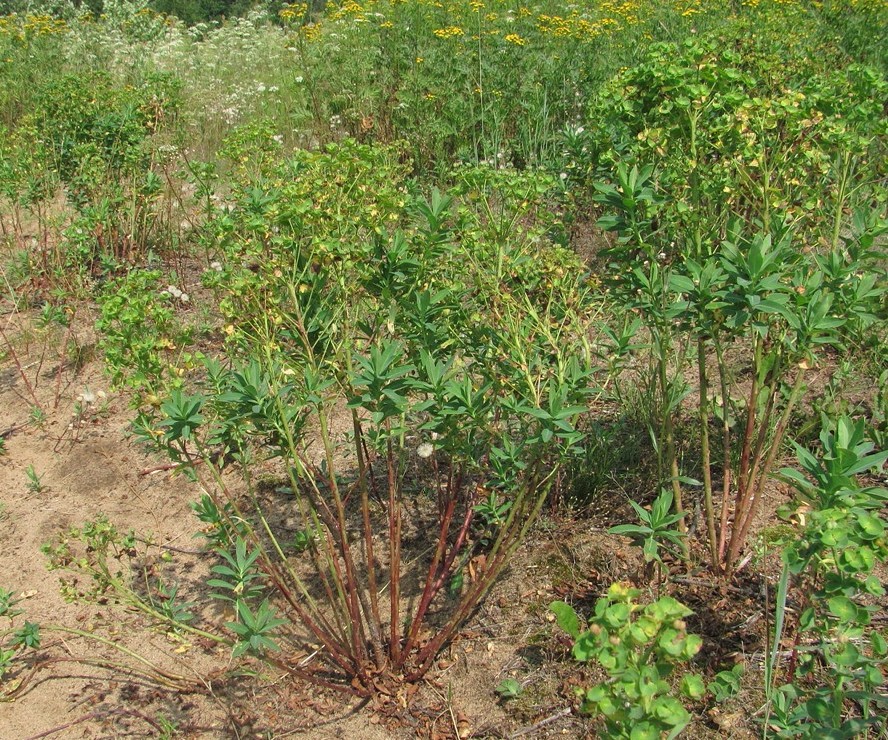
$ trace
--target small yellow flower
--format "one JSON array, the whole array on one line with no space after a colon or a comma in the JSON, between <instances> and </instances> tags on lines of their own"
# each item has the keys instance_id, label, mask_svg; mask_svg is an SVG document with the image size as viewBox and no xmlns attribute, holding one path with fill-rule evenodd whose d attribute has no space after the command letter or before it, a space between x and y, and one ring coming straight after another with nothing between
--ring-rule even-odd
<instances>
[{"instance_id":1,"label":"small yellow flower","mask_svg":"<svg viewBox=\"0 0 888 740\"><path fill-rule=\"evenodd\" d=\"M505 36L505 41L518 46L523 46L526 44L526 40L519 35L513 33Z\"/></svg>"}]
</instances>

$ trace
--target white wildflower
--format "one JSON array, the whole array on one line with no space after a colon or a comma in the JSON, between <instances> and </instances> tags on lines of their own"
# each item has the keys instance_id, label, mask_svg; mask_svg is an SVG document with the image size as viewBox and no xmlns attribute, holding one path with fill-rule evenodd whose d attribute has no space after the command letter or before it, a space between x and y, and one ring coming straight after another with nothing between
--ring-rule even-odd
<instances>
[{"instance_id":1,"label":"white wildflower","mask_svg":"<svg viewBox=\"0 0 888 740\"><path fill-rule=\"evenodd\" d=\"M416 451L417 454L420 458L425 459L431 457L434 451L434 446L430 443L424 443L419 445Z\"/></svg>"}]
</instances>

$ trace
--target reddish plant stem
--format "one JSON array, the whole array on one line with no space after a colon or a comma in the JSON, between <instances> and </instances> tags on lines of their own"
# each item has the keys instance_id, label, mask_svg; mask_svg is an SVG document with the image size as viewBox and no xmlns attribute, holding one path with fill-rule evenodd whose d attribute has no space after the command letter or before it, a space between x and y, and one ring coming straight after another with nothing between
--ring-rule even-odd
<instances>
[{"instance_id":1,"label":"reddish plant stem","mask_svg":"<svg viewBox=\"0 0 888 740\"><path fill-rule=\"evenodd\" d=\"M334 566L334 576L338 577L337 586L341 586L341 575L335 572L335 565L337 561L336 546L332 539L331 532L335 531L334 516L324 500L318 495L313 486L309 485L305 489L314 513L324 524L324 534L328 555ZM316 572L319 576L329 603L334 605L337 601L333 588L328 577L328 570L321 561L318 552L313 548L309 549ZM304 458L300 457L300 461L307 471L311 473L316 480L324 480L321 472ZM342 621L340 611L334 609L333 613L336 624L345 641L346 627ZM332 634L333 629L329 622L323 620Z\"/></svg>"},{"instance_id":2,"label":"reddish plant stem","mask_svg":"<svg viewBox=\"0 0 888 740\"><path fill-rule=\"evenodd\" d=\"M778 423L767 457L754 484L753 496L744 519L741 524L739 534L736 540L729 549L729 563L733 563L739 555L741 549L747 538L750 526L759 508L763 490L780 450L786 433L793 409L803 386L805 368L800 367L796 376L791 392L790 397Z\"/></svg>"},{"instance_id":3,"label":"reddish plant stem","mask_svg":"<svg viewBox=\"0 0 888 740\"><path fill-rule=\"evenodd\" d=\"M460 606L437 635L420 650L416 658L416 668L405 678L409 681L418 679L427 671L438 652L447 643L484 597L523 539L528 529L536 519L551 488L551 479L545 476L542 481L538 478L536 464L533 471L528 472L528 480L523 491L517 498L509 517L494 546L489 560L481 576L465 596L461 599ZM530 491L534 492L534 497L528 504L527 497ZM469 507L469 515L473 511Z\"/></svg>"},{"instance_id":4,"label":"reddish plant stem","mask_svg":"<svg viewBox=\"0 0 888 740\"><path fill-rule=\"evenodd\" d=\"M699 412L701 436L701 463L703 478L705 511L710 552L710 556L713 568L718 568L718 561L712 490L709 426L709 396L705 340L702 336L698 341L698 371L700 394Z\"/></svg>"},{"instance_id":5,"label":"reddish plant stem","mask_svg":"<svg viewBox=\"0 0 888 740\"><path fill-rule=\"evenodd\" d=\"M758 476L758 473L763 456L763 452L767 439L769 429L779 390L778 382L780 370L781 360L779 356L775 361L775 366L770 373L770 385L768 398L763 419L760 423L754 452L752 458L752 466L748 479L754 484ZM745 507L740 513L745 515Z\"/></svg>"},{"instance_id":6,"label":"reddish plant stem","mask_svg":"<svg viewBox=\"0 0 888 740\"><path fill-rule=\"evenodd\" d=\"M374 655L378 670L383 667L385 660L382 643L382 624L379 609L379 590L377 584L372 525L370 517L369 492L367 479L368 467L365 460L363 435L357 411L353 409L352 414L353 427L356 443L357 458L359 473L359 485L361 504L364 556L367 573L369 597L370 602L369 607L368 621Z\"/></svg>"},{"instance_id":7,"label":"reddish plant stem","mask_svg":"<svg viewBox=\"0 0 888 740\"><path fill-rule=\"evenodd\" d=\"M401 648L400 641L400 561L401 525L400 499L391 438L387 439L387 461L389 516L390 591L390 643L389 650L391 658L394 664L399 664ZM390 435L390 426L387 422L387 430Z\"/></svg>"},{"instance_id":8,"label":"reddish plant stem","mask_svg":"<svg viewBox=\"0 0 888 740\"><path fill-rule=\"evenodd\" d=\"M466 540L474 517L474 510L470 505L467 510L462 524L458 532L457 537L443 565L442 565L432 588L433 596L441 589L452 567L453 563L461 551Z\"/></svg>"},{"instance_id":9,"label":"reddish plant stem","mask_svg":"<svg viewBox=\"0 0 888 740\"><path fill-rule=\"evenodd\" d=\"M318 615L320 621L316 621L310 613L295 598L275 563L273 563L263 547L259 547L266 574L271 578L283 597L305 626L324 647L328 651L329 657L338 667L349 674L355 667L351 662L347 653L343 651L333 634L332 627L322 615ZM246 520L236 502L219 474L215 477L226 500L231 504L236 515L242 520ZM236 531L235 523L227 512L225 507L221 505L220 510L223 514L229 527ZM188 462L196 472L195 459L184 447L182 451ZM202 488L208 492L212 489L201 482ZM208 465L213 465L208 458L204 458Z\"/></svg>"},{"instance_id":10,"label":"reddish plant stem","mask_svg":"<svg viewBox=\"0 0 888 740\"><path fill-rule=\"evenodd\" d=\"M23 381L28 392L36 407L42 410L42 406L37 399L32 385L24 370L19 358L4 329L0 326L0 336L2 336L8 351Z\"/></svg>"},{"instance_id":11,"label":"reddish plant stem","mask_svg":"<svg viewBox=\"0 0 888 740\"><path fill-rule=\"evenodd\" d=\"M754 354L755 358L753 376L748 401L745 427L741 452L734 507L734 519L731 529L731 541L733 541L737 525L736 517L741 510L742 504L746 497L749 484L749 471L753 440L755 433L756 410L759 387L758 369L760 365L761 353L760 340L756 337ZM726 567L730 569L730 562L725 562Z\"/></svg>"},{"instance_id":12,"label":"reddish plant stem","mask_svg":"<svg viewBox=\"0 0 888 740\"><path fill-rule=\"evenodd\" d=\"M491 587L521 540L520 533L523 529L521 521L527 517L515 516L513 520L514 526L513 530L502 536L501 541L505 541L509 544L500 550L486 566L485 570L465 596L461 600L461 605L450 618L445 626L421 649L416 658L417 667L406 677L408 681L415 680L425 674L435 657L442 648L453 636L465 620L472 612ZM446 574L446 570L441 573L440 583ZM538 511L539 506L534 510Z\"/></svg>"},{"instance_id":13,"label":"reddish plant stem","mask_svg":"<svg viewBox=\"0 0 888 740\"><path fill-rule=\"evenodd\" d=\"M728 573L732 570L743 540L742 530L747 520L757 494L756 485L762 461L764 447L774 406L776 402L777 385L776 375L771 379L768 397L762 417L758 424L758 430L748 469L739 482L742 495L736 504L733 524L728 546L728 554L725 564Z\"/></svg>"},{"instance_id":14,"label":"reddish plant stem","mask_svg":"<svg viewBox=\"0 0 888 740\"><path fill-rule=\"evenodd\" d=\"M366 643L358 596L359 585L356 578L353 560L347 534L344 509L333 472L332 456L327 449L328 467L327 484L331 491L336 508L332 521L326 522L329 535L335 533L338 543L339 554L342 558L346 570L343 574L337 555L337 545L330 542L330 560L332 564L336 581L342 591L351 624L346 626L346 632L350 634L352 654L357 664L363 664L366 658Z\"/></svg>"},{"instance_id":15,"label":"reddish plant stem","mask_svg":"<svg viewBox=\"0 0 888 740\"><path fill-rule=\"evenodd\" d=\"M266 566L271 568L266 571L283 597L294 611L301 622L324 647L327 651L330 660L348 675L355 673L363 675L362 667L341 646L334 636L320 626L297 601L286 584L274 565L266 562Z\"/></svg>"},{"instance_id":16,"label":"reddish plant stem","mask_svg":"<svg viewBox=\"0 0 888 740\"><path fill-rule=\"evenodd\" d=\"M437 546L428 570L422 595L420 601L408 632L404 647L398 665L399 669L413 648L426 613L433 599L437 592L434 587L438 567L446 551L447 538L456 506L456 497L451 489L439 530Z\"/></svg>"},{"instance_id":17,"label":"reddish plant stem","mask_svg":"<svg viewBox=\"0 0 888 740\"><path fill-rule=\"evenodd\" d=\"M724 361L723 351L720 343L716 338L715 343L719 368L719 374L722 397L722 424L723 468L722 497L718 537L718 560L715 568L720 571L724 570L723 562L727 544L726 540L729 504L732 479L731 448L731 430L729 420L729 414L731 401L729 394L727 371Z\"/></svg>"},{"instance_id":18,"label":"reddish plant stem","mask_svg":"<svg viewBox=\"0 0 888 740\"><path fill-rule=\"evenodd\" d=\"M53 409L57 409L60 401L62 376L64 364L64 352L73 329L74 317L73 313L69 318L69 322L62 342L62 354L59 359L59 363L56 375L56 384L53 405Z\"/></svg>"}]
</instances>

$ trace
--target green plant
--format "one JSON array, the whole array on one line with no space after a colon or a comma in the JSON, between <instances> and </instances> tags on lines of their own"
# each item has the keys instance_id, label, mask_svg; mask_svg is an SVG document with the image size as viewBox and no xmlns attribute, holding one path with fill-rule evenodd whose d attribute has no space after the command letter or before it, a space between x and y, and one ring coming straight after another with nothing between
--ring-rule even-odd
<instances>
[{"instance_id":1,"label":"green plant","mask_svg":"<svg viewBox=\"0 0 888 740\"><path fill-rule=\"evenodd\" d=\"M675 420L679 406L690 391L675 361L682 353L674 323L674 307L675 278L670 266L664 263L664 255L644 246L653 227L654 212L663 204L663 197L654 191L653 166L627 168L621 161L616 168L617 184L597 183L594 199L610 210L598 222L602 228L618 232L617 245L607 251L611 255L631 258L613 268L620 271L610 282L622 290L628 288L628 305L637 310L651 337L649 345L634 345L649 351L649 365L643 380L647 393L646 423L657 457L658 474L661 485L670 484L679 531L686 531L676 439ZM617 346L619 351L624 354L631 345L630 331L639 329L639 322L624 325ZM640 246L644 255L635 253Z\"/></svg>"},{"instance_id":2,"label":"green plant","mask_svg":"<svg viewBox=\"0 0 888 740\"><path fill-rule=\"evenodd\" d=\"M320 532L305 528L299 530L294 534L293 541L293 547L297 553L301 553L309 549L317 547L318 541L322 535Z\"/></svg>"},{"instance_id":3,"label":"green plant","mask_svg":"<svg viewBox=\"0 0 888 740\"><path fill-rule=\"evenodd\" d=\"M523 688L520 682L513 678L506 678L498 684L495 690L496 692L502 700L507 701L518 697L523 693Z\"/></svg>"},{"instance_id":4,"label":"green plant","mask_svg":"<svg viewBox=\"0 0 888 740\"><path fill-rule=\"evenodd\" d=\"M191 330L176 321L172 293L160 289L161 272L154 270L133 269L120 278L109 281L98 297L102 315L96 325L101 335L99 345L104 353L106 369L115 386L127 385L137 391L136 403L140 404L144 398L155 399L166 383L174 387L181 383L181 377L198 360L194 354L185 350L190 340Z\"/></svg>"},{"instance_id":5,"label":"green plant","mask_svg":"<svg viewBox=\"0 0 888 740\"><path fill-rule=\"evenodd\" d=\"M11 668L16 652L12 649L5 649L0 646L0 682L2 682L6 674Z\"/></svg>"},{"instance_id":6,"label":"green plant","mask_svg":"<svg viewBox=\"0 0 888 740\"><path fill-rule=\"evenodd\" d=\"M634 739L676 737L690 721L690 716L668 680L676 668L691 660L700 649L703 640L688 632L684 619L693 612L669 596L647 605L636 603L641 592L621 584L613 584L606 595L597 601L588 629L584 629L580 618L568 603L555 601L550 605L559 625L574 641L572 652L575 659L584 663L594 660L608 673L609 680L579 692L583 697L583 711L602 717L607 737ZM706 693L702 678L698 674L684 673L679 691L683 697L700 699Z\"/></svg>"},{"instance_id":7,"label":"green plant","mask_svg":"<svg viewBox=\"0 0 888 740\"><path fill-rule=\"evenodd\" d=\"M191 504L191 508L197 517L205 526L196 536L204 537L212 550L227 550L231 547L238 536L245 536L247 532L247 524L238 518L232 505L226 501L220 506L207 494L203 494L200 500Z\"/></svg>"},{"instance_id":8,"label":"green plant","mask_svg":"<svg viewBox=\"0 0 888 740\"><path fill-rule=\"evenodd\" d=\"M26 620L23 625L12 633L12 647L16 648L21 647L33 649L39 648L41 643L40 632L40 625Z\"/></svg>"},{"instance_id":9,"label":"green plant","mask_svg":"<svg viewBox=\"0 0 888 740\"><path fill-rule=\"evenodd\" d=\"M317 153L302 152L241 192L237 207L219 218L222 271L208 272L206 282L218 293L231 355L230 364L206 363L206 380L191 392L174 389L160 405L160 418L143 429L211 495L199 508L216 532L220 521L249 523L213 569L212 585L235 604L237 655L249 650L293 673L351 693L374 694L380 682L417 681L493 584L537 516L563 462L579 453L582 434L575 422L593 393L591 355L582 330L590 298L570 253L547 245L539 228L521 223L522 216L545 211L546 184L536 174L463 172L467 189L423 199L409 194L402 166L392 161L390 150L346 142ZM266 455L280 460L286 495L281 505L297 522L297 532L313 534L296 560L252 474L255 461ZM310 667L283 662L271 645L301 640L306 631L322 649ZM247 496L234 496L222 472L229 467L240 470ZM421 531L432 547L406 556ZM348 435L334 431L343 412L348 420Z\"/></svg>"},{"instance_id":10,"label":"green plant","mask_svg":"<svg viewBox=\"0 0 888 740\"><path fill-rule=\"evenodd\" d=\"M793 486L797 499L782 512L799 523L798 531L786 539L782 556L784 566L776 596L776 614L772 653L769 659L766 686L769 703L765 719L766 731L781 737L851 737L870 730L878 732L885 730L885 699L879 689L884 683L888 644L871 619L877 608L871 601L886 593L873 569L888 559L885 521L881 513L888 495L884 488L860 485L858 477L883 467L888 451L878 453L866 437L865 423L842 416L833 421L824 416L817 454L795 444L800 470L784 468L780 476ZM781 661L779 647L785 632L793 627L795 634L790 659ZM792 617L786 602L794 586L802 602ZM773 689L782 668L786 682Z\"/></svg>"},{"instance_id":11,"label":"green plant","mask_svg":"<svg viewBox=\"0 0 888 740\"><path fill-rule=\"evenodd\" d=\"M281 648L272 637L278 627L287 624L287 620L276 617L273 609L267 600L263 600L254 613L245 602L239 600L237 604L238 608L238 622L226 622L226 626L234 632L239 638L232 651L233 657L237 657L248 651L259 655L267 651L277 651Z\"/></svg>"},{"instance_id":12,"label":"green plant","mask_svg":"<svg viewBox=\"0 0 888 740\"><path fill-rule=\"evenodd\" d=\"M15 627L14 618L23 612L13 607L19 600L13 597L13 593L0 587L0 617L9 620L9 625L6 629L0 630L0 701L7 701L15 698L21 687L22 682L11 681L7 684L6 680L9 673L14 677L21 672L16 665L16 660L25 650L38 650L41 645L40 625L26 620L20 627Z\"/></svg>"},{"instance_id":13,"label":"green plant","mask_svg":"<svg viewBox=\"0 0 888 740\"><path fill-rule=\"evenodd\" d=\"M640 525L627 524L611 527L607 533L628 536L634 545L641 547L649 569L656 561L658 567L664 566L659 550L664 549L669 550L669 544L681 547L685 533L673 528L685 515L671 513L672 505L672 491L664 488L648 510L631 500L629 501L641 521Z\"/></svg>"},{"instance_id":14,"label":"green plant","mask_svg":"<svg viewBox=\"0 0 888 740\"><path fill-rule=\"evenodd\" d=\"M39 405L35 404L30 407L29 412L29 423L36 428L42 429L46 422L47 416L45 410Z\"/></svg>"},{"instance_id":15,"label":"green plant","mask_svg":"<svg viewBox=\"0 0 888 740\"><path fill-rule=\"evenodd\" d=\"M21 610L15 609L14 606L19 601L15 597L13 592L4 588L0 587L0 617L4 617L11 618L21 613Z\"/></svg>"},{"instance_id":16,"label":"green plant","mask_svg":"<svg viewBox=\"0 0 888 740\"><path fill-rule=\"evenodd\" d=\"M60 584L63 597L70 602L95 601L117 604L140 613L154 624L176 632L182 632L218 643L228 644L228 639L193 625L192 604L182 602L178 595L178 585L166 585L160 566L167 559L153 551L149 540L139 540L133 530L122 534L104 515L79 527L71 528L43 546L42 551L47 557L49 570L61 572ZM136 655L136 660L152 669L156 667ZM126 646L120 645L121 651L128 655Z\"/></svg>"},{"instance_id":17,"label":"green plant","mask_svg":"<svg viewBox=\"0 0 888 740\"><path fill-rule=\"evenodd\" d=\"M175 584L168 585L159 580L155 585L156 596L151 598L152 603L171 625L190 622L194 619L194 614L189 610L194 606L194 602L182 602L178 595L179 585Z\"/></svg>"},{"instance_id":18,"label":"green plant","mask_svg":"<svg viewBox=\"0 0 888 740\"><path fill-rule=\"evenodd\" d=\"M499 528L506 522L508 512L512 505L511 501L501 499L497 492L491 491L486 498L481 500L473 509L478 518L478 523L482 531L481 540L493 541Z\"/></svg>"},{"instance_id":19,"label":"green plant","mask_svg":"<svg viewBox=\"0 0 888 740\"><path fill-rule=\"evenodd\" d=\"M744 671L744 667L742 663L738 663L729 670L725 670L718 672L712 681L708 684L707 689L717 703L721 703L726 701L735 696L739 693L741 686L741 681Z\"/></svg>"},{"instance_id":20,"label":"green plant","mask_svg":"<svg viewBox=\"0 0 888 740\"><path fill-rule=\"evenodd\" d=\"M658 203L648 182L653 169L629 170L621 163L617 167L619 185L600 186L601 199L617 212L603 219L604 225L619 235L608 255L619 258L607 279L615 296L642 319L652 339L647 348L647 420L660 466L661 482L671 481L676 515L683 513L682 482L702 485L711 563L715 569L729 574L738 560L794 412L806 391L805 381L823 347L845 347L851 294L860 297L859 309L863 314L875 310L881 291L874 287L880 270L873 254L862 259L842 290L829 283L821 261L792 248L792 232L785 223L771 222L769 231L746 236L735 219L727 227L727 238L700 254L694 240L668 253L649 207ZM698 423L701 483L685 478L680 469L675 425L683 405L691 404ZM751 363L751 384L738 394L736 373L727 360L728 351L739 352ZM684 373L695 358L699 393L691 394ZM721 510L716 512L716 479L712 472L721 468ZM720 442L721 461L716 462L713 453Z\"/></svg>"},{"instance_id":21,"label":"green plant","mask_svg":"<svg viewBox=\"0 0 888 740\"><path fill-rule=\"evenodd\" d=\"M42 482L43 475L38 474L34 468L33 464L29 464L25 471L28 480L27 487L29 492L38 494L44 491L45 487Z\"/></svg>"},{"instance_id":22,"label":"green plant","mask_svg":"<svg viewBox=\"0 0 888 740\"><path fill-rule=\"evenodd\" d=\"M180 735L179 723L161 714L156 717L156 720L160 734L158 736L159 740L173 740Z\"/></svg>"},{"instance_id":23,"label":"green plant","mask_svg":"<svg viewBox=\"0 0 888 740\"><path fill-rule=\"evenodd\" d=\"M223 559L225 563L213 566L210 571L219 577L210 579L206 584L223 591L212 595L217 598L234 602L237 612L246 603L254 599L260 595L262 590L261 584L262 576L255 565L261 554L260 549L256 548L248 553L246 540L239 538L235 542L235 549L233 554L223 549L217 549L217 554Z\"/></svg>"}]
</instances>

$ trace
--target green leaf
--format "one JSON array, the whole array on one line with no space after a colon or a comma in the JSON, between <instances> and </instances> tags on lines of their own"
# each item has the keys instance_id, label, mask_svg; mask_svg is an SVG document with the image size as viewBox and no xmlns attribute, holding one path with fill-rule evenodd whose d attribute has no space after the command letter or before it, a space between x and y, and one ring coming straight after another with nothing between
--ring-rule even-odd
<instances>
[{"instance_id":1,"label":"green leaf","mask_svg":"<svg viewBox=\"0 0 888 740\"><path fill-rule=\"evenodd\" d=\"M577 614L573 608L565 602L561 601L554 601L549 605L549 609L555 614L557 623L560 628L569 635L576 640L580 634L580 620Z\"/></svg>"},{"instance_id":2,"label":"green leaf","mask_svg":"<svg viewBox=\"0 0 888 740\"><path fill-rule=\"evenodd\" d=\"M653 533L651 528L638 525L626 524L622 525L617 525L608 529L608 534L625 535L631 535L645 537Z\"/></svg>"},{"instance_id":3,"label":"green leaf","mask_svg":"<svg viewBox=\"0 0 888 740\"><path fill-rule=\"evenodd\" d=\"M694 699L702 698L706 692L706 688L701 676L697 674L687 674L682 678L681 689L682 693L689 698Z\"/></svg>"},{"instance_id":4,"label":"green leaf","mask_svg":"<svg viewBox=\"0 0 888 740\"><path fill-rule=\"evenodd\" d=\"M670 726L683 726L690 720L690 716L678 700L673 697L667 696L662 696L654 702L652 709L653 714L659 719Z\"/></svg>"},{"instance_id":5,"label":"green leaf","mask_svg":"<svg viewBox=\"0 0 888 740\"><path fill-rule=\"evenodd\" d=\"M820 723L831 724L832 720L832 708L829 702L824 699L819 697L815 697L807 701L805 704L806 711L809 717Z\"/></svg>"},{"instance_id":6,"label":"green leaf","mask_svg":"<svg viewBox=\"0 0 888 740\"><path fill-rule=\"evenodd\" d=\"M516 698L521 694L523 689L520 683L515 678L506 678L498 684L495 690L498 695L505 700Z\"/></svg>"},{"instance_id":7,"label":"green leaf","mask_svg":"<svg viewBox=\"0 0 888 740\"><path fill-rule=\"evenodd\" d=\"M675 292L682 293L692 293L695 289L694 283L688 276L673 273L669 278L669 289Z\"/></svg>"},{"instance_id":8,"label":"green leaf","mask_svg":"<svg viewBox=\"0 0 888 740\"><path fill-rule=\"evenodd\" d=\"M583 632L577 638L572 650L573 657L579 662L588 662L595 656L599 654L599 652L595 637L591 632Z\"/></svg>"},{"instance_id":9,"label":"green leaf","mask_svg":"<svg viewBox=\"0 0 888 740\"><path fill-rule=\"evenodd\" d=\"M858 613L858 609L856 604L852 600L845 596L836 596L828 599L828 606L830 613L839 618L842 623L848 623L856 621Z\"/></svg>"},{"instance_id":10,"label":"green leaf","mask_svg":"<svg viewBox=\"0 0 888 740\"><path fill-rule=\"evenodd\" d=\"M630 605L626 603L617 603L610 606L605 610L604 618L611 627L618 628L624 625L630 617L631 611Z\"/></svg>"},{"instance_id":11,"label":"green leaf","mask_svg":"<svg viewBox=\"0 0 888 740\"><path fill-rule=\"evenodd\" d=\"M885 531L885 525L881 518L866 512L857 512L857 518L858 524L869 539L875 539L881 537Z\"/></svg>"},{"instance_id":12,"label":"green leaf","mask_svg":"<svg viewBox=\"0 0 888 740\"><path fill-rule=\"evenodd\" d=\"M659 729L650 722L642 722L633 726L630 732L630 740L659 740L660 736Z\"/></svg>"},{"instance_id":13,"label":"green leaf","mask_svg":"<svg viewBox=\"0 0 888 740\"><path fill-rule=\"evenodd\" d=\"M832 655L832 659L837 665L849 668L856 666L860 661L861 657L860 652L854 644L850 642L843 643L840 649Z\"/></svg>"},{"instance_id":14,"label":"green leaf","mask_svg":"<svg viewBox=\"0 0 888 740\"><path fill-rule=\"evenodd\" d=\"M717 702L723 702L737 694L740 689L740 678L743 673L743 664L737 663L731 670L722 671L718 673L713 681L709 685L709 690L713 695Z\"/></svg>"}]
</instances>

